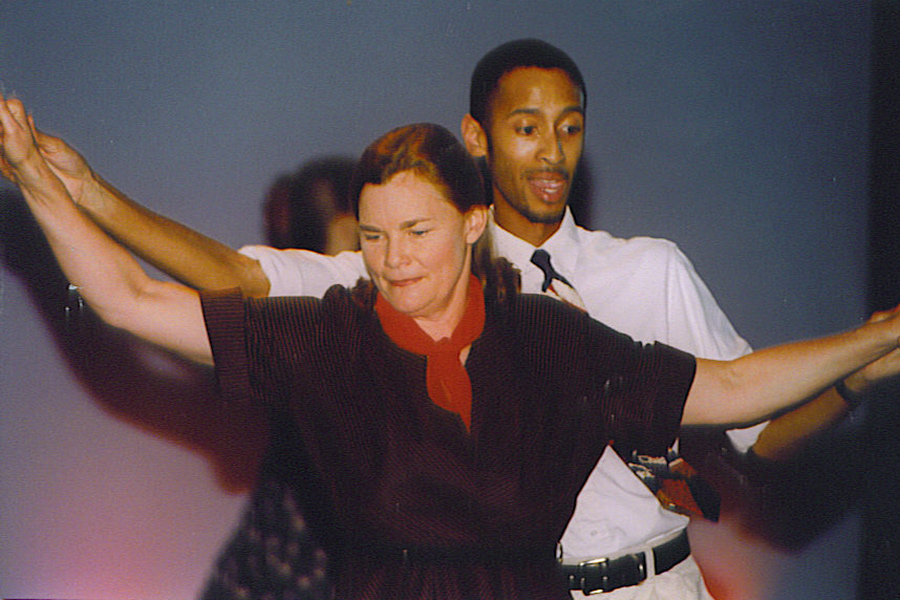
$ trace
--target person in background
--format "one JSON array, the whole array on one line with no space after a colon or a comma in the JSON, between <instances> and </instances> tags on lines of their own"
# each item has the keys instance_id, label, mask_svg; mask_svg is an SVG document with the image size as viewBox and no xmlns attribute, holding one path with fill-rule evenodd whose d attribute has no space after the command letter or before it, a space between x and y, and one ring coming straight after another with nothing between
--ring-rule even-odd
<instances>
[{"instance_id":1,"label":"person in background","mask_svg":"<svg viewBox=\"0 0 900 600\"><path fill-rule=\"evenodd\" d=\"M563 51L541 40L525 39L505 43L486 54L476 66L471 79L469 113L462 118L462 135L469 153L483 161L489 177L490 231L496 251L521 271L523 292L566 294L593 317L643 342L661 341L704 358L732 359L750 352L684 254L670 241L640 237L622 240L604 231L590 231L576 225L568 206L573 179L583 152L588 88L575 62ZM643 465L633 463L627 451L608 448L589 477L561 542L562 562L574 595L605 593L605 597L620 600L658 597L682 600L710 597L701 574L691 555L686 529L689 519L670 495L661 501L634 473L647 474ZM345 252L332 257L301 250L280 250L252 245L236 251L144 208L109 186L58 139L42 143L42 152L78 204L99 225L158 268L200 289L239 286L250 297L304 295L321 296L334 283L350 286L367 273L360 253ZM742 451L751 448L758 457L782 459L847 415L850 404L832 388L790 418L775 419L764 428L729 431L729 441ZM841 383L856 394L866 387L870 378L865 370Z\"/></svg>"},{"instance_id":2,"label":"person in background","mask_svg":"<svg viewBox=\"0 0 900 600\"><path fill-rule=\"evenodd\" d=\"M348 189L354 161L349 158L335 156L309 160L293 173L279 176L269 188L264 203L264 217L267 241L270 246L281 249L303 249L330 255L335 255L346 250L358 250L358 242L355 218L349 205Z\"/></svg>"}]
</instances>

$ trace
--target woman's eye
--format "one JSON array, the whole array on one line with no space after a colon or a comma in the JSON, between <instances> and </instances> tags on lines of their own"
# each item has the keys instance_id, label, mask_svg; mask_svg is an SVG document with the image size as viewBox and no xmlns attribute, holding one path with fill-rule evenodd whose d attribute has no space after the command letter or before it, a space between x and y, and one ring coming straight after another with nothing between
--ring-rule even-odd
<instances>
[{"instance_id":1,"label":"woman's eye","mask_svg":"<svg viewBox=\"0 0 900 600\"><path fill-rule=\"evenodd\" d=\"M536 129L536 127L532 125L528 125L524 126L521 126L518 128L520 133L526 135L530 135L534 133Z\"/></svg>"}]
</instances>

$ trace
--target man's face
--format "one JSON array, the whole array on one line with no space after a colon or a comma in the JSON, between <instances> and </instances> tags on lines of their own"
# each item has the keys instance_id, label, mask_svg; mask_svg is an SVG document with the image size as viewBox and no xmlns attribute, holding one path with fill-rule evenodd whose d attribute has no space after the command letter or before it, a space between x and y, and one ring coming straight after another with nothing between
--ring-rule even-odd
<instances>
[{"instance_id":1,"label":"man's face","mask_svg":"<svg viewBox=\"0 0 900 600\"><path fill-rule=\"evenodd\" d=\"M566 73L559 69L545 69L534 67L522 67L506 73L500 80L485 123L488 143L487 162L492 174L495 211L509 214L514 211L532 223L555 224L562 219L568 198L575 169L583 150L584 116L581 92Z\"/></svg>"}]
</instances>

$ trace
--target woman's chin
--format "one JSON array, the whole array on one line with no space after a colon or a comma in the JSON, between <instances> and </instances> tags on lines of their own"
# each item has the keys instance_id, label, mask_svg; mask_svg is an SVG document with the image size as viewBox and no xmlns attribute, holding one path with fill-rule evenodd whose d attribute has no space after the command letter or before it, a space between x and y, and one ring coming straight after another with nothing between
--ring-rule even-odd
<instances>
[{"instance_id":1,"label":"woman's chin","mask_svg":"<svg viewBox=\"0 0 900 600\"><path fill-rule=\"evenodd\" d=\"M388 295L385 298L395 310L410 317L415 318L419 316L425 304L415 297L401 292Z\"/></svg>"}]
</instances>

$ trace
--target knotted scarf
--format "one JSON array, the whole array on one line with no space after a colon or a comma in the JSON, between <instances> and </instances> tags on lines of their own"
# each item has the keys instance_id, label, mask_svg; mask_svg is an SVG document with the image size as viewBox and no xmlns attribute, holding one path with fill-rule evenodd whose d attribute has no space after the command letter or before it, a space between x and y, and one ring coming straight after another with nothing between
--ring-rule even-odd
<instances>
[{"instance_id":1,"label":"knotted scarf","mask_svg":"<svg viewBox=\"0 0 900 600\"><path fill-rule=\"evenodd\" d=\"M377 297L375 307L383 329L393 342L405 350L427 357L426 382L428 394L433 402L444 409L459 414L467 428L471 428L471 411L472 395L471 384L468 374L460 360L460 352L476 340L482 333L485 320L485 310L482 286L477 278L470 275L466 305L463 316L450 337L435 341L419 327L412 318L396 310L380 293Z\"/></svg>"}]
</instances>

